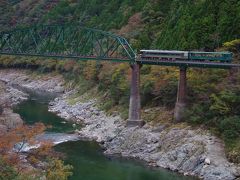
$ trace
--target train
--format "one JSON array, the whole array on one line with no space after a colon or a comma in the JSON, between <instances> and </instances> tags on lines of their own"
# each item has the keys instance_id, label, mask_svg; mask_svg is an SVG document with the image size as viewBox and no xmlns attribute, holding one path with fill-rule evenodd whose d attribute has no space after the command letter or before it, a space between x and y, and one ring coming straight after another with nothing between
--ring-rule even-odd
<instances>
[{"instance_id":1,"label":"train","mask_svg":"<svg viewBox=\"0 0 240 180\"><path fill-rule=\"evenodd\" d=\"M208 52L188 51L179 51L159 50L140 50L140 58L143 60L158 60L175 61L180 60L187 61L204 61L226 63L231 63L232 61L232 56L233 56L231 52Z\"/></svg>"}]
</instances>

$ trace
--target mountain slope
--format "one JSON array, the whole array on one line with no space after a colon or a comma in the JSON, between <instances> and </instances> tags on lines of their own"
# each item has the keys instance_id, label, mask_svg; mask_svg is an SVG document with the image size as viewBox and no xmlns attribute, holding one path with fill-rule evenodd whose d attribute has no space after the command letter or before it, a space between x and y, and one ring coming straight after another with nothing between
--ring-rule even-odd
<instances>
[{"instance_id":1,"label":"mountain slope","mask_svg":"<svg viewBox=\"0 0 240 180\"><path fill-rule=\"evenodd\" d=\"M143 48L189 50L220 50L232 50L235 54L234 62L239 62L240 42L240 0L234 0L154 0L50 0L23 0L19 2L11 3L5 0L0 0L0 14L0 31L28 25L39 24L74 23L117 33L128 38L133 47L137 50ZM240 73L236 70L218 70L188 69L188 94L189 110L186 114L186 121L191 124L208 128L224 139L227 145L228 156L232 161L240 162L240 106ZM43 61L39 58L0 57L0 64L5 67L12 67L37 68L42 72L57 71L64 74L67 80L80 87L79 93L86 92L97 86L99 92L103 93L102 107L110 112L119 111L126 117L128 108L130 71L129 64L112 64L105 63L65 61L53 59ZM144 113L144 120L159 123L171 123L173 110L176 99L178 80L178 70L174 68L169 68L154 66L142 66L141 71L141 93L143 109L158 107L151 113ZM226 41L226 47L222 47Z\"/></svg>"}]
</instances>

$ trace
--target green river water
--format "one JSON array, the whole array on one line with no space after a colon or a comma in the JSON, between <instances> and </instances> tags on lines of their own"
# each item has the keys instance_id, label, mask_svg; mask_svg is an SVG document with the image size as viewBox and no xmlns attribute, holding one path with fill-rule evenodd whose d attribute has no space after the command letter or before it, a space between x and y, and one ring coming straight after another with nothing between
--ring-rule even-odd
<instances>
[{"instance_id":1,"label":"green river water","mask_svg":"<svg viewBox=\"0 0 240 180\"><path fill-rule=\"evenodd\" d=\"M142 163L131 160L128 160L120 158L110 158L103 155L103 151L99 145L94 142L74 141L70 142L70 141L55 146L55 150L65 153L66 157L65 162L74 166L73 175L69 180L191 180L196 178L189 177L185 177L176 173L172 172L162 169L152 169L143 165ZM15 112L19 113L24 120L28 124L32 124L36 122L42 122L53 127L47 130L52 133L64 133L73 131L74 129L71 124L65 123L63 119L48 111L48 106L46 101L42 101L38 99L32 99L22 103L15 108Z\"/></svg>"}]
</instances>

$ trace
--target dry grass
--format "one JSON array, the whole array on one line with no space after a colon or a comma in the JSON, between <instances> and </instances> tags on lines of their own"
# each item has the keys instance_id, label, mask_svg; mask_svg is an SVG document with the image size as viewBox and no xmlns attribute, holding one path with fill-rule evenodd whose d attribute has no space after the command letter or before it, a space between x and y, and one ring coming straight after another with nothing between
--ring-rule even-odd
<instances>
[{"instance_id":1,"label":"dry grass","mask_svg":"<svg viewBox=\"0 0 240 180\"><path fill-rule=\"evenodd\" d=\"M164 124L168 124L172 122L173 120L173 110L168 110L167 108L163 107L153 107L155 108L150 108L143 110L142 111L142 117L144 121L153 123L154 124L160 124L158 123Z\"/></svg>"}]
</instances>

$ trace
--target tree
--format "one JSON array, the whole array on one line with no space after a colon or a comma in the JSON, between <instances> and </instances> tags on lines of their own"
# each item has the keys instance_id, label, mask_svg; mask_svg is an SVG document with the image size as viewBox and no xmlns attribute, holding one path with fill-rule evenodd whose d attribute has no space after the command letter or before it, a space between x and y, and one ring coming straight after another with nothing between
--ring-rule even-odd
<instances>
[{"instance_id":1,"label":"tree","mask_svg":"<svg viewBox=\"0 0 240 180\"><path fill-rule=\"evenodd\" d=\"M54 160L51 160L49 164L47 169L46 176L48 180L67 180L69 176L73 175L72 174L71 169L72 171L72 166L68 165L64 165L63 161L56 159L52 159Z\"/></svg>"},{"instance_id":2,"label":"tree","mask_svg":"<svg viewBox=\"0 0 240 180\"><path fill-rule=\"evenodd\" d=\"M224 43L224 47L228 50L235 52L239 54L240 54L240 39L237 39L227 42Z\"/></svg>"},{"instance_id":3,"label":"tree","mask_svg":"<svg viewBox=\"0 0 240 180\"><path fill-rule=\"evenodd\" d=\"M41 162L46 162L44 166L40 168L33 170L29 170L29 168L24 166L20 158L21 152L25 145L33 145L37 143L35 139L36 135L42 134L46 128L43 123L37 123L31 126L25 125L21 126L7 132L7 133L0 137L0 180L5 179L13 180L16 179L20 179L27 176L31 179L35 179L39 176L49 176L48 173L43 173L50 169L52 174L51 177L55 176L55 177L59 176L58 180L66 180L71 174L72 166L64 165L63 161L59 160L59 154L55 152L52 148L53 144L50 142L42 142L40 147L29 151L26 158L31 165L35 168Z\"/></svg>"}]
</instances>

